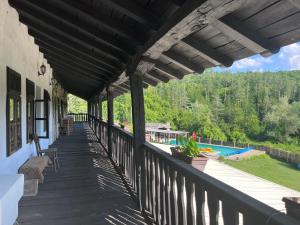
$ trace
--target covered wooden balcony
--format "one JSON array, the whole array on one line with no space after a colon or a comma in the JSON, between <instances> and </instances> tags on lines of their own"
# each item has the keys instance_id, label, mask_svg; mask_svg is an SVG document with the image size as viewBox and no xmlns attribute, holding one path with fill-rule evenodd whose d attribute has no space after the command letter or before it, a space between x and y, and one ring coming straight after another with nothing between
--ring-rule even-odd
<instances>
[{"instance_id":1,"label":"covered wooden balcony","mask_svg":"<svg viewBox=\"0 0 300 225\"><path fill-rule=\"evenodd\" d=\"M155 224L190 225L218 224L233 225L297 225L299 222L224 184L173 158L166 153L145 142L145 119L143 89L173 79L180 79L191 73L201 74L205 69L217 66L230 67L234 61L257 54L268 56L278 52L281 47L300 41L300 5L298 0L149 0L103 0L99 1L71 0L8 0L10 5L17 10L21 22L28 26L28 31L53 69L53 76L67 91L88 101L88 115L78 116L78 120L86 123L78 127L74 136L59 139L55 144L61 149L62 167L57 175L49 173L38 197L22 201L20 213L20 222L26 224L132 224L144 222L143 215ZM114 125L113 106L113 98L130 91L132 102L133 134L128 133ZM107 100L108 116L107 122L103 121L101 104ZM137 204L139 211L127 193L131 193ZM130 191L128 192L122 183L123 179Z\"/></svg>"},{"instance_id":2,"label":"covered wooden balcony","mask_svg":"<svg viewBox=\"0 0 300 225\"><path fill-rule=\"evenodd\" d=\"M173 158L168 154L148 143L144 143L140 150L141 154L137 154L134 150L134 139L133 135L116 126L112 126L110 132L106 122L101 121L93 116L80 114L81 115L73 115L77 122L74 132L69 136L64 136L58 139L52 146L59 148L59 155L61 162L61 168L57 173L48 171L44 184L40 185L38 195L33 197L26 197L21 200L19 208L19 216L18 221L20 225L31 225L40 224L42 220L44 225L61 224L67 225L82 224L188 224L213 225L217 224L234 225L243 224L248 225L252 224L273 225L296 225L298 222L278 211L201 172L196 169ZM111 151L107 148L111 141Z\"/></svg>"}]
</instances>

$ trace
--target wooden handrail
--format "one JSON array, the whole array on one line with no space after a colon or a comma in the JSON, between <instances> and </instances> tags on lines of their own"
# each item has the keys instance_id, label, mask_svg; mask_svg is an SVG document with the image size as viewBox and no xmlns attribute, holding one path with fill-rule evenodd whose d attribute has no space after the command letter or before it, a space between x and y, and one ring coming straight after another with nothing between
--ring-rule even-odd
<instances>
[{"instance_id":1,"label":"wooden handrail","mask_svg":"<svg viewBox=\"0 0 300 225\"><path fill-rule=\"evenodd\" d=\"M88 114L86 113L69 113L66 115L71 116L72 116L74 120L74 122L87 122L88 120Z\"/></svg>"},{"instance_id":2,"label":"wooden handrail","mask_svg":"<svg viewBox=\"0 0 300 225\"><path fill-rule=\"evenodd\" d=\"M141 149L144 162L142 169L145 170L145 176L140 176L140 183L146 184L144 189L146 198L142 200L144 208L157 224L181 224L194 225L199 224L204 225L205 216L204 205L208 205L210 225L218 224L221 217L225 225L238 225L242 216L244 225L298 225L297 221L253 198L206 174L174 158L167 153L149 143L145 143ZM114 125L111 130L112 132L112 159L126 178L134 194L137 193L137 182L138 172L136 166L133 145L134 138L132 134ZM91 124L95 124L94 129L102 144L107 148L107 123L96 118L90 116ZM222 215L218 215L221 208L222 210Z\"/></svg>"},{"instance_id":3,"label":"wooden handrail","mask_svg":"<svg viewBox=\"0 0 300 225\"><path fill-rule=\"evenodd\" d=\"M225 218L224 209L223 207L223 220L228 220L232 221L232 216L239 213L243 214L244 220L244 224L279 225L295 225L299 223L284 214L245 194L214 178L174 158L167 153L149 143L145 143L144 146L146 150L146 157L148 151L148 156L155 158L154 163L154 167L156 167L157 160L169 168L169 170L176 171L176 176L185 178L185 183L193 184L195 190L201 190L214 199L212 204L208 207L212 212L214 207L220 208L218 202L221 201L226 207L226 212L231 214L230 218ZM160 186L161 184L155 182L154 186ZM233 225L236 223L227 223Z\"/></svg>"}]
</instances>

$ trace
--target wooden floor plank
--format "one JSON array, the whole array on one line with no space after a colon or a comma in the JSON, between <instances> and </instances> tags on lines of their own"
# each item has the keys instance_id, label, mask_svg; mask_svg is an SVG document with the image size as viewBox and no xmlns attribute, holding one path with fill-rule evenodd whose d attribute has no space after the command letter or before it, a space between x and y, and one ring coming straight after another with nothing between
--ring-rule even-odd
<instances>
[{"instance_id":1,"label":"wooden floor plank","mask_svg":"<svg viewBox=\"0 0 300 225\"><path fill-rule=\"evenodd\" d=\"M86 124L76 124L75 130L72 135L59 138L52 146L58 148L61 167L57 173L51 171L47 171L44 183L39 185L39 191L37 196L33 197L23 197L19 205L19 216L18 221L20 225L79 225L122 224L147 224L141 215L126 189L121 179L115 170L108 158L106 152L102 149L93 133Z\"/></svg>"}]
</instances>

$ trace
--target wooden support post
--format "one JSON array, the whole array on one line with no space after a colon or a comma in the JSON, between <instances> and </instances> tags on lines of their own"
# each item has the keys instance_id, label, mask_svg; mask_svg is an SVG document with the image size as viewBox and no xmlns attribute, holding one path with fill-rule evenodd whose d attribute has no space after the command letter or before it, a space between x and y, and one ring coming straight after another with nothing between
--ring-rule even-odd
<instances>
[{"instance_id":1,"label":"wooden support post","mask_svg":"<svg viewBox=\"0 0 300 225\"><path fill-rule=\"evenodd\" d=\"M101 122L103 118L102 107L102 103L103 97L100 95L98 98L99 104L98 108L99 112L99 119Z\"/></svg>"},{"instance_id":2,"label":"wooden support post","mask_svg":"<svg viewBox=\"0 0 300 225\"><path fill-rule=\"evenodd\" d=\"M91 109L91 105L89 100L87 103L87 107L88 121L88 122L90 126L90 121Z\"/></svg>"},{"instance_id":3,"label":"wooden support post","mask_svg":"<svg viewBox=\"0 0 300 225\"><path fill-rule=\"evenodd\" d=\"M107 88L107 102L108 120L108 153L111 158L112 155L112 127L114 123L113 108L113 94L109 88Z\"/></svg>"},{"instance_id":4,"label":"wooden support post","mask_svg":"<svg viewBox=\"0 0 300 225\"><path fill-rule=\"evenodd\" d=\"M136 182L138 186L137 191L138 189L139 205L141 210L145 209L146 200L146 196L145 189L146 191L144 159L145 160L143 152L143 145L145 141L145 121L144 106L143 83L143 76L136 74L130 74L131 93L132 105L133 130L134 138L134 149L136 160L136 170L138 174Z\"/></svg>"}]
</instances>

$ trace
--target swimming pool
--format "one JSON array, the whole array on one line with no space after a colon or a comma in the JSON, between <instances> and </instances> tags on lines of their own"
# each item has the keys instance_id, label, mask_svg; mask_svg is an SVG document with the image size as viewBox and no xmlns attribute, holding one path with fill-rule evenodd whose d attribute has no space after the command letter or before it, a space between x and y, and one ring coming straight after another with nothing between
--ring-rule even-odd
<instances>
[{"instance_id":1,"label":"swimming pool","mask_svg":"<svg viewBox=\"0 0 300 225\"><path fill-rule=\"evenodd\" d=\"M211 148L215 151L217 152L218 156L227 156L237 154L239 154L239 151L243 149L239 148L235 148L227 146L223 146L208 144L198 143L199 148ZM172 145L176 145L176 140L171 140L170 143Z\"/></svg>"}]
</instances>

